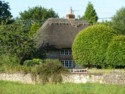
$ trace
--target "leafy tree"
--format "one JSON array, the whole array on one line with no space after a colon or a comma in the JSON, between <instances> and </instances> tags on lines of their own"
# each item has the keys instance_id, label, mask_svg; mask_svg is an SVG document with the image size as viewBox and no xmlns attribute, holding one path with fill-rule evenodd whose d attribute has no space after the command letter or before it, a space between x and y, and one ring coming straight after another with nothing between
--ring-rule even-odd
<instances>
[{"instance_id":1,"label":"leafy tree","mask_svg":"<svg viewBox=\"0 0 125 94\"><path fill-rule=\"evenodd\" d=\"M27 26L27 30L28 32L30 37L32 37L32 36L37 30L44 22L46 19L51 18L56 18L59 16L55 13L56 12L52 10L54 9L46 9L46 8L39 6L35 6L37 7L29 8L30 9L26 10L25 11L20 13L20 17L16 19L21 22L22 22L22 23L26 28Z\"/></svg>"},{"instance_id":2,"label":"leafy tree","mask_svg":"<svg viewBox=\"0 0 125 94\"><path fill-rule=\"evenodd\" d=\"M113 67L117 67L115 68L120 67L125 67L125 36L121 35L122 36L117 36L113 37L113 39L109 45L106 53L106 60L107 66Z\"/></svg>"},{"instance_id":3,"label":"leafy tree","mask_svg":"<svg viewBox=\"0 0 125 94\"><path fill-rule=\"evenodd\" d=\"M101 24L111 27L112 26L112 22L110 21L105 20L105 21L100 22L97 24Z\"/></svg>"},{"instance_id":4,"label":"leafy tree","mask_svg":"<svg viewBox=\"0 0 125 94\"><path fill-rule=\"evenodd\" d=\"M98 17L96 12L94 8L92 3L90 2L89 2L84 15L81 19L83 19L87 21L91 24L93 24L97 22L98 21Z\"/></svg>"},{"instance_id":5,"label":"leafy tree","mask_svg":"<svg viewBox=\"0 0 125 94\"><path fill-rule=\"evenodd\" d=\"M5 2L0 0L0 22L1 24L6 23L9 21L12 16L10 10L9 4Z\"/></svg>"},{"instance_id":6,"label":"leafy tree","mask_svg":"<svg viewBox=\"0 0 125 94\"><path fill-rule=\"evenodd\" d=\"M28 34L30 34L28 35L32 37L40 27L40 25L39 24L35 22L36 23L33 23Z\"/></svg>"},{"instance_id":7,"label":"leafy tree","mask_svg":"<svg viewBox=\"0 0 125 94\"><path fill-rule=\"evenodd\" d=\"M98 24L100 25L94 25L87 28L78 33L78 34L75 39L72 46L73 55L73 59L77 62L76 63L86 66L90 67L91 66L103 67L105 64L105 56L106 50L109 44L109 43L114 35L115 35L115 32L109 27L104 25Z\"/></svg>"},{"instance_id":8,"label":"leafy tree","mask_svg":"<svg viewBox=\"0 0 125 94\"><path fill-rule=\"evenodd\" d=\"M125 34L125 8L122 8L118 10L116 14L117 15L113 15L115 16L112 18L112 26L117 32L121 34Z\"/></svg>"},{"instance_id":9,"label":"leafy tree","mask_svg":"<svg viewBox=\"0 0 125 94\"><path fill-rule=\"evenodd\" d=\"M34 53L35 49L33 40L29 37L28 37L27 33L21 31L24 30L19 28L21 27L15 24L12 24L10 25L1 26L0 31L0 54L5 54L9 53L15 55L19 58L21 64L26 58L31 58L31 55Z\"/></svg>"},{"instance_id":10,"label":"leafy tree","mask_svg":"<svg viewBox=\"0 0 125 94\"><path fill-rule=\"evenodd\" d=\"M52 10L54 9L47 9L43 7L39 6L35 6L37 7L29 8L30 9L26 10L25 11L20 13L20 19L23 20L28 21L37 22L41 24L42 23L47 19L53 17L53 18L57 18L59 16L55 13L56 12Z\"/></svg>"}]
</instances>

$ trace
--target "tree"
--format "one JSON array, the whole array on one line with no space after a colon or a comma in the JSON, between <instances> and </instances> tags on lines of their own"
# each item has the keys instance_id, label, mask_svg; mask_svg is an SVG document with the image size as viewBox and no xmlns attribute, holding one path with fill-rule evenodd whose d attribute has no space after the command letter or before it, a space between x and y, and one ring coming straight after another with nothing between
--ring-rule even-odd
<instances>
[{"instance_id":1,"label":"tree","mask_svg":"<svg viewBox=\"0 0 125 94\"><path fill-rule=\"evenodd\" d=\"M43 7L39 6L35 6L37 7L29 8L30 9L26 10L25 11L20 13L20 19L22 20L34 22L37 22L41 24L42 23L47 19L53 17L53 18L57 18L59 16L55 13L56 12L52 10L54 9L47 9Z\"/></svg>"},{"instance_id":2,"label":"tree","mask_svg":"<svg viewBox=\"0 0 125 94\"><path fill-rule=\"evenodd\" d=\"M26 10L25 11L20 13L20 17L18 18L17 19L17 20L22 22L23 25L27 27L27 30L30 36L31 38L33 34L34 35L35 32L36 34L37 29L43 24L46 19L51 18L56 18L59 16L55 13L56 12L52 10L54 9L47 9L43 7L39 6L35 6L37 7L29 8L30 9Z\"/></svg>"},{"instance_id":3,"label":"tree","mask_svg":"<svg viewBox=\"0 0 125 94\"><path fill-rule=\"evenodd\" d=\"M115 34L115 31L109 27L104 25L98 24L100 25L96 25L90 26L87 28L79 32L76 37L73 43L72 47L73 55L73 59L74 59L76 63L86 66L91 67L89 66L103 67L105 64L105 57L106 53L105 55L108 46L112 38Z\"/></svg>"},{"instance_id":4,"label":"tree","mask_svg":"<svg viewBox=\"0 0 125 94\"><path fill-rule=\"evenodd\" d=\"M32 37L40 27L40 25L39 24L35 22L36 23L33 23L28 34L28 35Z\"/></svg>"},{"instance_id":5,"label":"tree","mask_svg":"<svg viewBox=\"0 0 125 94\"><path fill-rule=\"evenodd\" d=\"M117 32L121 34L125 34L125 8L122 8L118 10L116 14L116 16L115 14L113 18L112 16L112 26Z\"/></svg>"},{"instance_id":6,"label":"tree","mask_svg":"<svg viewBox=\"0 0 125 94\"><path fill-rule=\"evenodd\" d=\"M10 20L12 16L10 10L9 4L5 2L1 1L0 2L0 24L6 23Z\"/></svg>"},{"instance_id":7,"label":"tree","mask_svg":"<svg viewBox=\"0 0 125 94\"><path fill-rule=\"evenodd\" d=\"M93 24L97 22L98 21L98 17L96 12L94 8L92 3L90 2L89 2L83 17L80 19L83 19L87 21L91 24Z\"/></svg>"},{"instance_id":8,"label":"tree","mask_svg":"<svg viewBox=\"0 0 125 94\"><path fill-rule=\"evenodd\" d=\"M120 67L125 67L125 36L121 35L119 36L114 36L111 42L108 47L106 54L106 62L108 66L112 67L116 68L114 67L118 68L116 67L122 68Z\"/></svg>"},{"instance_id":9,"label":"tree","mask_svg":"<svg viewBox=\"0 0 125 94\"><path fill-rule=\"evenodd\" d=\"M5 54L9 54L14 55L18 57L20 61L20 63L23 63L24 60L28 58L32 58L31 57L33 54L35 50L33 39L32 40L29 36L28 38L28 34L22 31L24 29L21 29L19 25L14 23L10 25L5 25L0 27L0 55Z\"/></svg>"}]
</instances>

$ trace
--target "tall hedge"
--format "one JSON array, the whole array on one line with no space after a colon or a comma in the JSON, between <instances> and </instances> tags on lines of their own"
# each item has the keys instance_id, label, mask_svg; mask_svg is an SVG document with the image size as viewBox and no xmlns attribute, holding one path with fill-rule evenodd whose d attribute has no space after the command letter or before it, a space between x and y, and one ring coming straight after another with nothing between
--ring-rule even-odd
<instances>
[{"instance_id":1,"label":"tall hedge","mask_svg":"<svg viewBox=\"0 0 125 94\"><path fill-rule=\"evenodd\" d=\"M73 43L72 47L73 55L73 59L74 59L76 63L86 66L96 66L103 67L105 63L105 56L106 50L110 41L111 41L112 37L116 34L110 27L100 24L98 25L89 26L88 28L87 28L79 32L76 37Z\"/></svg>"},{"instance_id":2,"label":"tall hedge","mask_svg":"<svg viewBox=\"0 0 125 94\"><path fill-rule=\"evenodd\" d=\"M122 36L117 36L113 37L113 38L111 42L108 47L106 55L106 59L107 65L108 65L112 67L121 67L119 68L124 67L125 67L125 36L121 35Z\"/></svg>"}]
</instances>

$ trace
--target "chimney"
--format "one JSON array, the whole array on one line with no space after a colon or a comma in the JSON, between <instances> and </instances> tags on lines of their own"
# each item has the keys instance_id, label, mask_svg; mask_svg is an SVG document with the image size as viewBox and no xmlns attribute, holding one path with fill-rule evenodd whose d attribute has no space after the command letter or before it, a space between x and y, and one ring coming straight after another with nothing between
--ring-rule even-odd
<instances>
[{"instance_id":1,"label":"chimney","mask_svg":"<svg viewBox=\"0 0 125 94\"><path fill-rule=\"evenodd\" d=\"M66 15L66 19L75 19L75 14L74 16L73 11L71 7L70 9L70 13Z\"/></svg>"}]
</instances>

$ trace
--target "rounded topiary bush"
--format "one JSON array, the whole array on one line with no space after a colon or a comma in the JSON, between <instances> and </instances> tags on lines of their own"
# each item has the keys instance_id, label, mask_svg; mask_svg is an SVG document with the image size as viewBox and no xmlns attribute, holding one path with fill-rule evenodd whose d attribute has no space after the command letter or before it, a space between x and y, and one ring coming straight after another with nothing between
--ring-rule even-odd
<instances>
[{"instance_id":1,"label":"rounded topiary bush","mask_svg":"<svg viewBox=\"0 0 125 94\"><path fill-rule=\"evenodd\" d=\"M112 67L119 68L125 67L125 36L121 35L122 36L114 36L112 40L107 49L106 57L106 61L107 65Z\"/></svg>"},{"instance_id":2,"label":"rounded topiary bush","mask_svg":"<svg viewBox=\"0 0 125 94\"><path fill-rule=\"evenodd\" d=\"M91 66L97 66L101 67L104 66L105 60L105 56L106 50L108 46L109 43L114 35L116 35L115 31L109 27L101 24L97 25L90 26L87 28L79 32L76 37L73 43L72 47L73 55L73 59L74 59L76 63L86 66L90 67Z\"/></svg>"}]
</instances>

